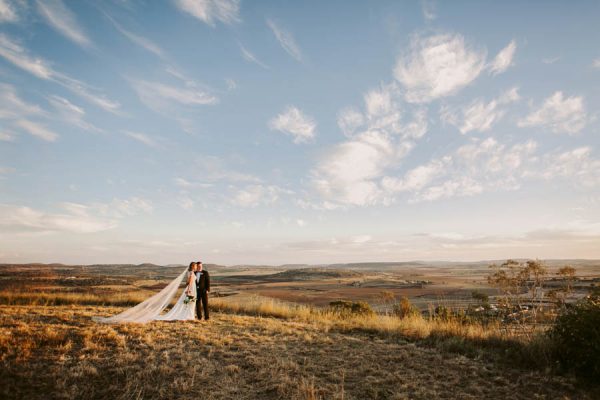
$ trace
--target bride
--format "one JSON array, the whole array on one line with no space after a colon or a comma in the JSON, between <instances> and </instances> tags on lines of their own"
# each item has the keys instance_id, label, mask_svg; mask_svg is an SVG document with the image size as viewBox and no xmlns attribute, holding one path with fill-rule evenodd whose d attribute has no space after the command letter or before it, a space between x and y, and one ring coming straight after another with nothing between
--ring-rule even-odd
<instances>
[{"instance_id":1,"label":"bride","mask_svg":"<svg viewBox=\"0 0 600 400\"><path fill-rule=\"evenodd\" d=\"M163 290L141 303L121 313L111 317L103 318L93 318L95 321L105 323L130 322L138 322L143 323L155 320L165 321L184 320L195 320L196 284L195 274L197 267L197 263L193 262L181 274L167 285ZM163 310L167 307L176 293L180 283L185 276L186 280L186 285L185 289L175 304L168 313L164 315L160 315Z\"/></svg>"},{"instance_id":2,"label":"bride","mask_svg":"<svg viewBox=\"0 0 600 400\"><path fill-rule=\"evenodd\" d=\"M154 319L158 320L168 321L177 320L194 320L195 318L196 285L195 273L197 269L197 264L193 262L189 264L186 287L177 302L169 312L163 316L159 316Z\"/></svg>"}]
</instances>

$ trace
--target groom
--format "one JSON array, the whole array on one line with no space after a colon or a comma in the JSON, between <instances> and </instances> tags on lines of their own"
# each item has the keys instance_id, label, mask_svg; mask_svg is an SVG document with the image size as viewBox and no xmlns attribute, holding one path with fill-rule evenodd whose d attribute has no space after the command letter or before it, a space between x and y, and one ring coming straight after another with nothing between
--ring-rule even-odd
<instances>
[{"instance_id":1,"label":"groom","mask_svg":"<svg viewBox=\"0 0 600 400\"><path fill-rule=\"evenodd\" d=\"M195 273L196 277L197 298L196 303L196 309L197 319L202 319L202 308L204 312L204 319L209 321L208 298L208 294L210 291L210 279L208 271L203 270L203 265L201 261L197 261L197 269Z\"/></svg>"}]
</instances>

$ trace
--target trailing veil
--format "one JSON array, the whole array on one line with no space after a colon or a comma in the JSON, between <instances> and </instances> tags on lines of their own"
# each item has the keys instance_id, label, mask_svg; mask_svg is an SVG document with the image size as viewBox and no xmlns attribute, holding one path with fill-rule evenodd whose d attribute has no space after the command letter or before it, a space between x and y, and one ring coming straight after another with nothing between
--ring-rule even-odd
<instances>
[{"instance_id":1,"label":"trailing veil","mask_svg":"<svg viewBox=\"0 0 600 400\"><path fill-rule=\"evenodd\" d=\"M106 323L135 322L144 323L154 320L161 319L160 314L169 304L176 293L180 284L187 272L187 267L183 272L158 293L139 304L121 313L111 317L94 317L93 320L97 322Z\"/></svg>"}]
</instances>

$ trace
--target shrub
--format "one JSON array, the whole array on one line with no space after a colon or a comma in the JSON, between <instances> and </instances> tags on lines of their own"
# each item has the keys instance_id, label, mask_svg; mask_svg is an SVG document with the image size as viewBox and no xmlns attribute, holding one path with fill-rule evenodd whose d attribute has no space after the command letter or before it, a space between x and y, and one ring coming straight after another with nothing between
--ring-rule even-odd
<instances>
[{"instance_id":1,"label":"shrub","mask_svg":"<svg viewBox=\"0 0 600 400\"><path fill-rule=\"evenodd\" d=\"M478 301L483 308L487 310L491 309L490 308L489 300L489 296L485 293L475 290L474 292L473 290L471 295L474 300Z\"/></svg>"},{"instance_id":2,"label":"shrub","mask_svg":"<svg viewBox=\"0 0 600 400\"><path fill-rule=\"evenodd\" d=\"M402 297L399 303L395 304L393 310L394 315L400 318L404 318L420 314L420 312L410 301L407 297Z\"/></svg>"},{"instance_id":3,"label":"shrub","mask_svg":"<svg viewBox=\"0 0 600 400\"><path fill-rule=\"evenodd\" d=\"M557 319L555 325L550 332L554 345L555 356L562 367L572 371L585 378L600 380L600 295L594 294L563 310Z\"/></svg>"},{"instance_id":4,"label":"shrub","mask_svg":"<svg viewBox=\"0 0 600 400\"><path fill-rule=\"evenodd\" d=\"M328 303L333 312L342 316L365 315L373 315L374 312L368 303L360 301L356 302L341 300L335 301Z\"/></svg>"},{"instance_id":5,"label":"shrub","mask_svg":"<svg viewBox=\"0 0 600 400\"><path fill-rule=\"evenodd\" d=\"M437 305L434 310L433 317L438 319L445 320L449 320L453 319L453 314L451 309L443 305Z\"/></svg>"}]
</instances>

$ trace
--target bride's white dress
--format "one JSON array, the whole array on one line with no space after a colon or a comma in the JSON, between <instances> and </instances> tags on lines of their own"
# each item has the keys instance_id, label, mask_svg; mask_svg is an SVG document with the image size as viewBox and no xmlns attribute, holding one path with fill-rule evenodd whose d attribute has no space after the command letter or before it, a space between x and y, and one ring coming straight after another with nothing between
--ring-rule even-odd
<instances>
[{"instance_id":1,"label":"bride's white dress","mask_svg":"<svg viewBox=\"0 0 600 400\"><path fill-rule=\"evenodd\" d=\"M170 311L166 315L161 315L162 311L167 307L177 292L180 284L184 276L189 279L191 273L187 267L184 271L159 292L141 303L118 314L111 317L94 317L93 320L98 322L105 323L133 322L144 323L154 320L190 320L195 318L195 302L190 302L185 305L186 294L189 288L186 287L176 303ZM196 282L193 278L188 291L196 296Z\"/></svg>"},{"instance_id":2,"label":"bride's white dress","mask_svg":"<svg viewBox=\"0 0 600 400\"><path fill-rule=\"evenodd\" d=\"M196 298L196 281L194 275L191 281L190 287L186 287L176 303L167 314L156 317L155 320L171 321L176 320L195 320L195 302L188 302L186 305L185 301L188 292L192 294ZM195 272L189 271L187 280L191 275Z\"/></svg>"}]
</instances>

